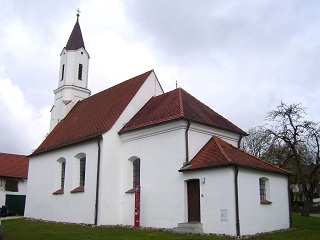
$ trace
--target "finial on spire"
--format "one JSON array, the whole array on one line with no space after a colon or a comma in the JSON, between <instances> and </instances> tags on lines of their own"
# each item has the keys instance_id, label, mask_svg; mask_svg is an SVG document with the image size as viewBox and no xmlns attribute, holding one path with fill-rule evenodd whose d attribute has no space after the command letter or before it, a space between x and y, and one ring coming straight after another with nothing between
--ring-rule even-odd
<instances>
[{"instance_id":1,"label":"finial on spire","mask_svg":"<svg viewBox=\"0 0 320 240\"><path fill-rule=\"evenodd\" d=\"M178 88L178 84L176 79L176 90Z\"/></svg>"},{"instance_id":2,"label":"finial on spire","mask_svg":"<svg viewBox=\"0 0 320 240\"><path fill-rule=\"evenodd\" d=\"M78 18L79 18L81 10L80 12L79 8L77 8L76 10L77 12L77 16L76 14L78 20Z\"/></svg>"}]
</instances>

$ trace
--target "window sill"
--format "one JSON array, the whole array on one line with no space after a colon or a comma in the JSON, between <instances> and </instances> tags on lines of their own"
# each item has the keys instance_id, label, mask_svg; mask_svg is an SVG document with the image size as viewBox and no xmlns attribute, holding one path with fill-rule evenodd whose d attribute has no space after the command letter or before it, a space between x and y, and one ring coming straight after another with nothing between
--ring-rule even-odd
<instances>
[{"instance_id":1,"label":"window sill","mask_svg":"<svg viewBox=\"0 0 320 240\"><path fill-rule=\"evenodd\" d=\"M64 189L60 189L52 193L54 195L64 194Z\"/></svg>"},{"instance_id":2,"label":"window sill","mask_svg":"<svg viewBox=\"0 0 320 240\"><path fill-rule=\"evenodd\" d=\"M84 186L80 186L76 188L69 192L72 193L77 193L84 192Z\"/></svg>"},{"instance_id":3,"label":"window sill","mask_svg":"<svg viewBox=\"0 0 320 240\"><path fill-rule=\"evenodd\" d=\"M272 202L267 200L260 200L260 204L267 205L273 204L272 203Z\"/></svg>"},{"instance_id":4,"label":"window sill","mask_svg":"<svg viewBox=\"0 0 320 240\"><path fill-rule=\"evenodd\" d=\"M125 192L126 193L132 194L135 193L135 188L133 188Z\"/></svg>"}]
</instances>

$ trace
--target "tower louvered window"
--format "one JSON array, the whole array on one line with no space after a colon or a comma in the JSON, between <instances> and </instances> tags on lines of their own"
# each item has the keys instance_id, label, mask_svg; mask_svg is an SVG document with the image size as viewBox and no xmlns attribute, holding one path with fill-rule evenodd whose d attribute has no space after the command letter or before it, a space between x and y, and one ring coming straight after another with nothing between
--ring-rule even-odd
<instances>
[{"instance_id":1,"label":"tower louvered window","mask_svg":"<svg viewBox=\"0 0 320 240\"><path fill-rule=\"evenodd\" d=\"M64 76L65 64L62 65L62 69L61 80L65 79L64 78Z\"/></svg>"},{"instance_id":2,"label":"tower louvered window","mask_svg":"<svg viewBox=\"0 0 320 240\"><path fill-rule=\"evenodd\" d=\"M83 65L81 64L79 64L78 71L78 80L82 80L82 75Z\"/></svg>"}]
</instances>

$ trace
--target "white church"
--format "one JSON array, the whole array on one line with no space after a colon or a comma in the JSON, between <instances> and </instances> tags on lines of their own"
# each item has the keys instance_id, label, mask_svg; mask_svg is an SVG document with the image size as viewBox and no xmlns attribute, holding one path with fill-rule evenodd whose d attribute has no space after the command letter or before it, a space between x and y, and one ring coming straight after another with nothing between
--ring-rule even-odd
<instances>
[{"instance_id":1,"label":"white church","mask_svg":"<svg viewBox=\"0 0 320 240\"><path fill-rule=\"evenodd\" d=\"M291 224L289 190L289 177L291 173L246 153L239 149L240 140L248 134L198 100L180 87L165 94L153 70L141 74L92 96L88 86L89 55L85 47L79 23L79 15L66 46L61 53L58 87L54 92L54 104L51 111L51 132L37 149L29 156L29 174L25 216L31 218L62 222L102 225L125 225L172 229L177 232L194 233L212 233L239 236L290 228Z\"/></svg>"}]
</instances>

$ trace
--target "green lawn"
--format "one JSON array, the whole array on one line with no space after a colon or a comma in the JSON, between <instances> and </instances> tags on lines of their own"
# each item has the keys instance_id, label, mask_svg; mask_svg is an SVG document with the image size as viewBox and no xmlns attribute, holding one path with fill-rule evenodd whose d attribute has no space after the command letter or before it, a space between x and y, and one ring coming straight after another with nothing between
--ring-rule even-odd
<instances>
[{"instance_id":1,"label":"green lawn","mask_svg":"<svg viewBox=\"0 0 320 240\"><path fill-rule=\"evenodd\" d=\"M2 221L5 237L4 235L4 240L35 240L40 239L51 240L56 239L60 240L95 239L108 239L123 240L127 239L133 240L137 239L142 240L146 239L151 240L162 239L183 240L212 239L218 239L220 240L232 238L223 237L192 235L186 235L174 234L170 232L150 230L143 230L131 228L113 227L92 227L76 225L51 223L18 219L10 220ZM308 217L302 217L297 214L293 214L293 223L295 230L271 234L267 234L253 237L249 239L270 240L293 239L295 240L304 239L309 239L320 240L320 218Z\"/></svg>"}]
</instances>

